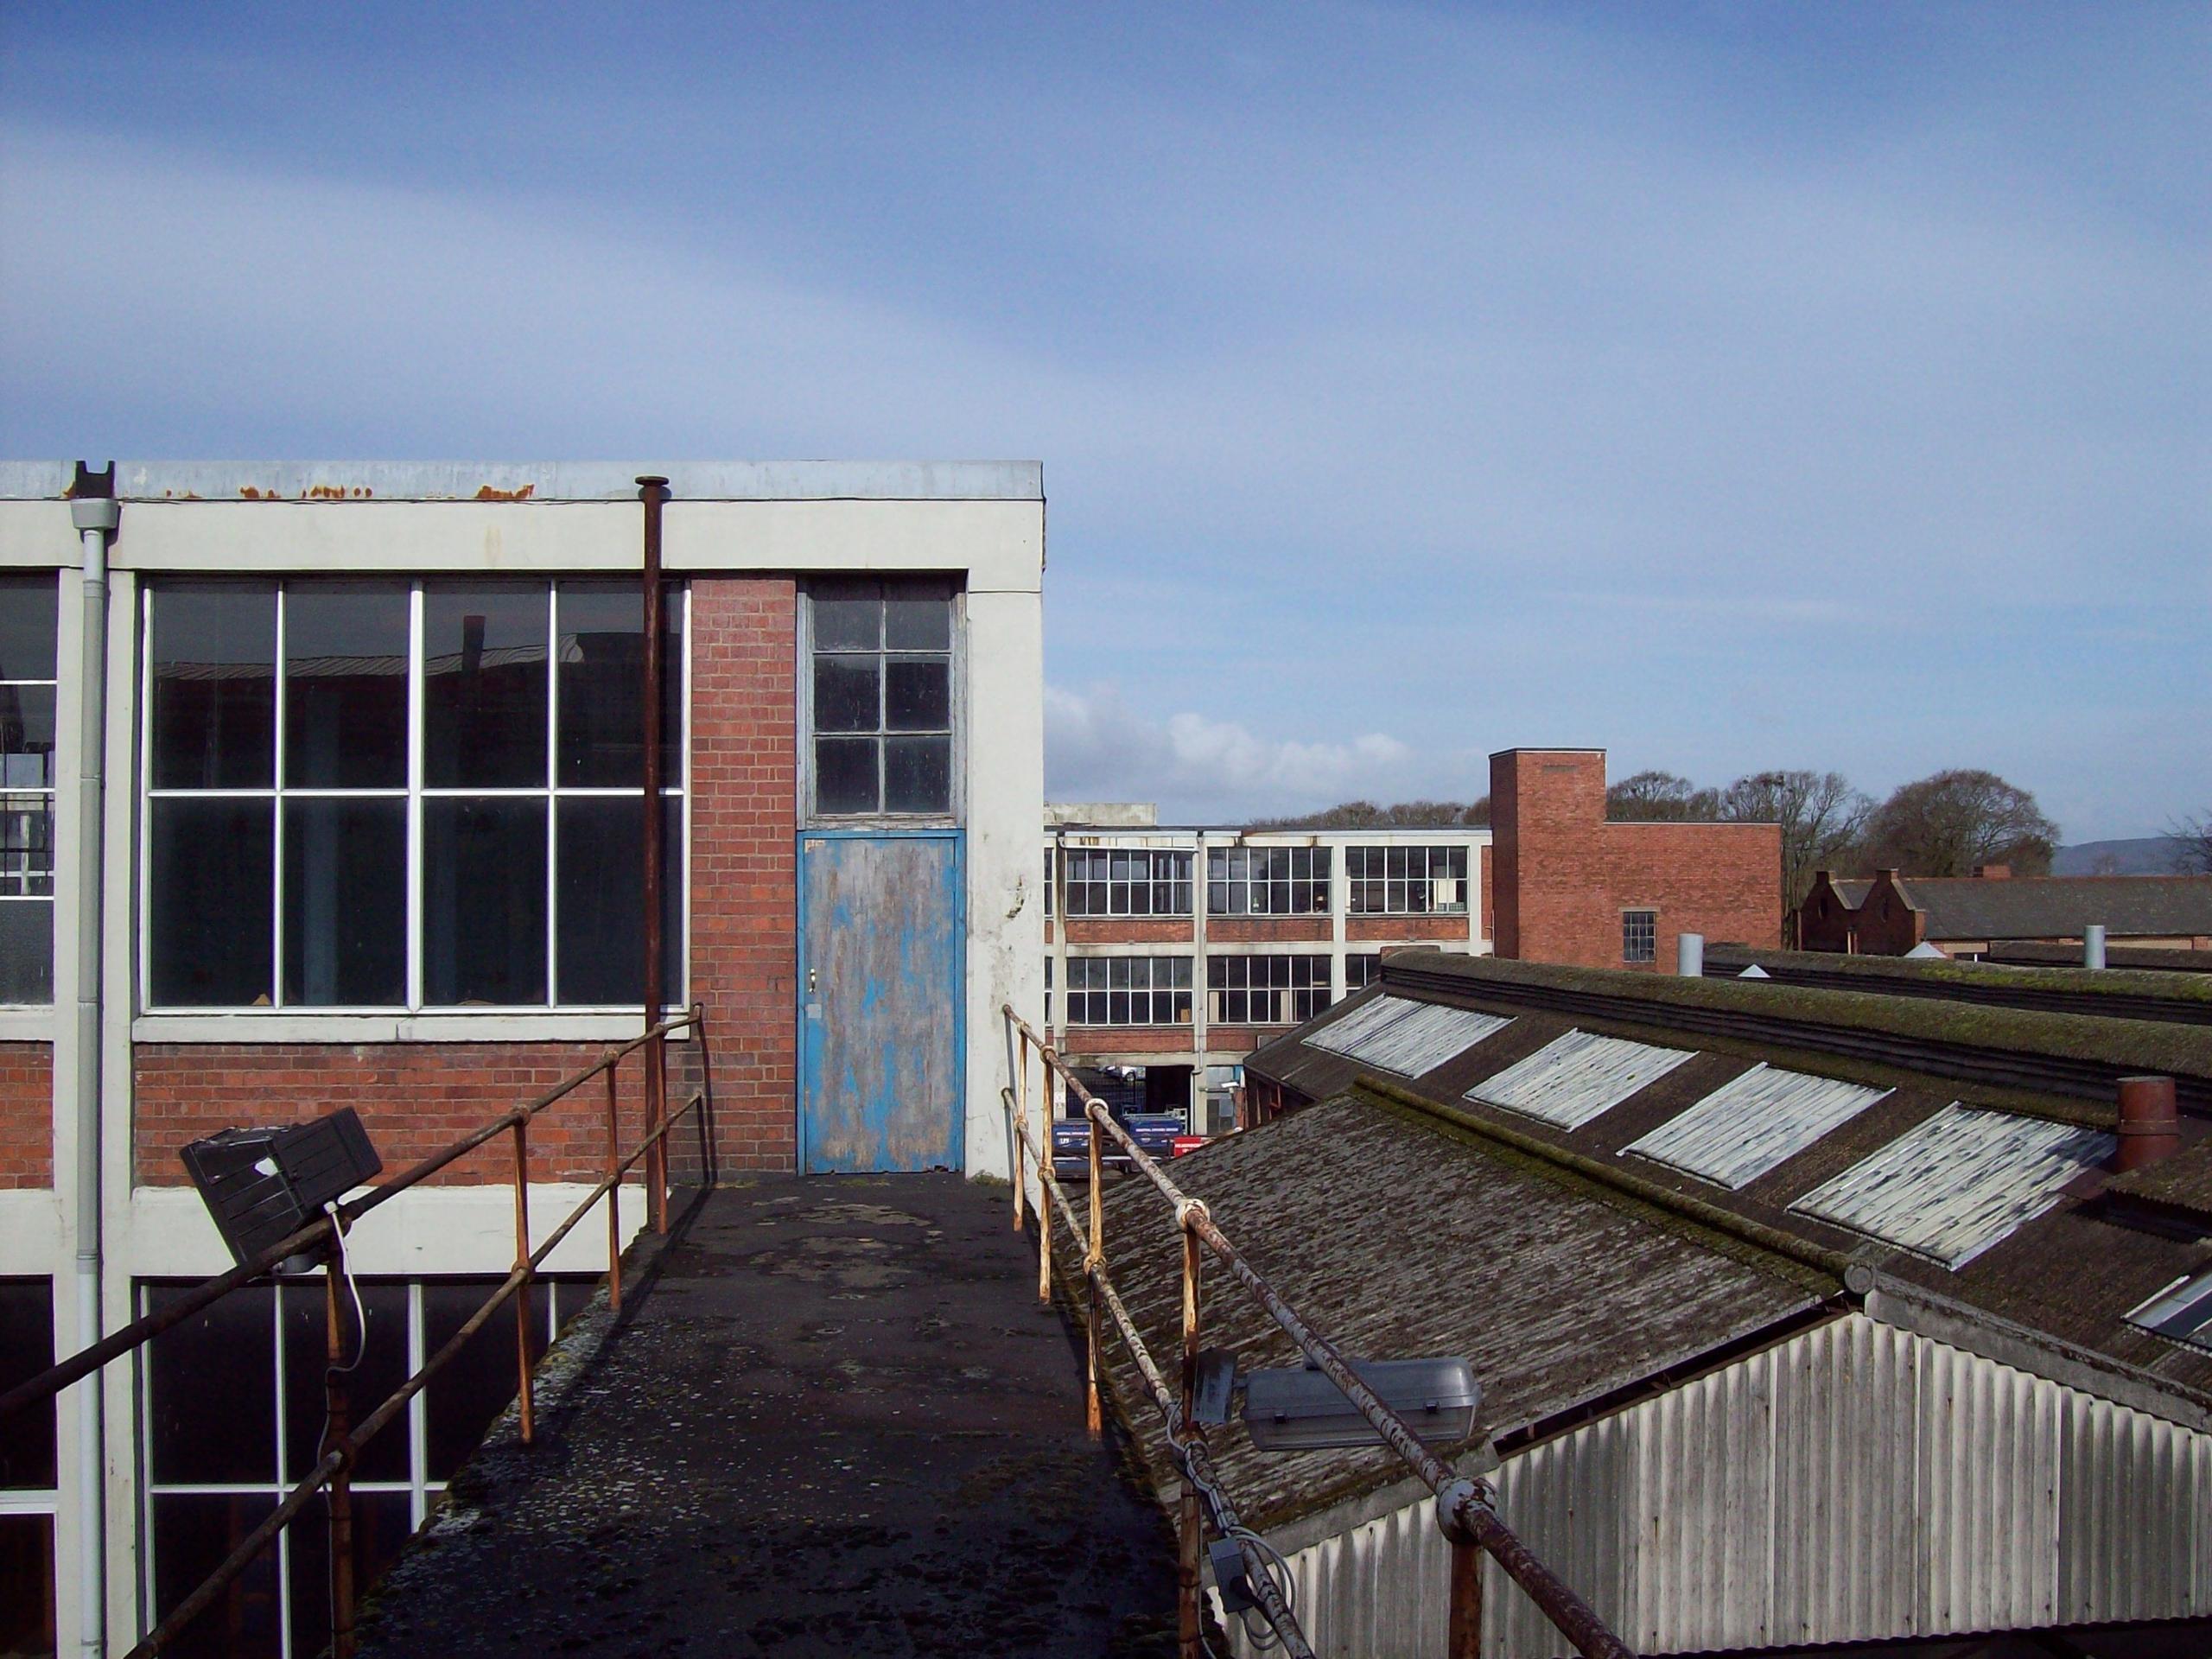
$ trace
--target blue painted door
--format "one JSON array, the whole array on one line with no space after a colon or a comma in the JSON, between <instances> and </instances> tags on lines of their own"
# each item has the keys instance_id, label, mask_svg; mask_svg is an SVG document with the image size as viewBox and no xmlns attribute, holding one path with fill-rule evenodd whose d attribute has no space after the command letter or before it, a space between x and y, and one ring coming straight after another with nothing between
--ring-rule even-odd
<instances>
[{"instance_id":1,"label":"blue painted door","mask_svg":"<svg viewBox=\"0 0 2212 1659\"><path fill-rule=\"evenodd\" d=\"M959 830L815 832L800 836L800 1167L806 1172L882 1172L962 1167L964 969L964 893Z\"/></svg>"}]
</instances>

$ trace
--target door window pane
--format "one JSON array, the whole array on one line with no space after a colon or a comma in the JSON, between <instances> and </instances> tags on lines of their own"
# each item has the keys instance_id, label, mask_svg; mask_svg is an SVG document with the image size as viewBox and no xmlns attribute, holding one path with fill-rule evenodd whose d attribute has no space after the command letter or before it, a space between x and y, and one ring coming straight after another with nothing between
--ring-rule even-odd
<instances>
[{"instance_id":1,"label":"door window pane","mask_svg":"<svg viewBox=\"0 0 2212 1659\"><path fill-rule=\"evenodd\" d=\"M146 1347L148 1425L152 1480L157 1484L243 1484L276 1479L272 1287L258 1286L238 1289L154 1338ZM147 1311L152 1313L188 1293L189 1286L154 1286L146 1290ZM219 1412L207 1409L211 1400L223 1402Z\"/></svg>"},{"instance_id":2,"label":"door window pane","mask_svg":"<svg viewBox=\"0 0 2212 1659\"><path fill-rule=\"evenodd\" d=\"M283 602L286 784L293 787L403 787L407 780L409 595L404 584L349 582L298 582L287 587Z\"/></svg>"},{"instance_id":3,"label":"door window pane","mask_svg":"<svg viewBox=\"0 0 2212 1659\"><path fill-rule=\"evenodd\" d=\"M642 970L642 798L561 798L556 810L557 1001L564 1004L629 1004L639 998ZM681 832L679 801L663 800L662 930L664 1003L677 1002L682 995Z\"/></svg>"},{"instance_id":4,"label":"door window pane","mask_svg":"<svg viewBox=\"0 0 2212 1659\"><path fill-rule=\"evenodd\" d=\"M879 677L880 659L873 656L817 656L814 664L814 723L817 732L873 732L880 728Z\"/></svg>"},{"instance_id":5,"label":"door window pane","mask_svg":"<svg viewBox=\"0 0 2212 1659\"><path fill-rule=\"evenodd\" d=\"M542 584L480 584L464 587L433 584L424 589L425 781L431 787L463 786L497 787L541 785L546 782L547 660L550 623L549 588Z\"/></svg>"},{"instance_id":6,"label":"door window pane","mask_svg":"<svg viewBox=\"0 0 2212 1659\"><path fill-rule=\"evenodd\" d=\"M274 764L276 588L274 584L185 584L164 585L154 593L151 625L152 780L156 788L268 787L272 782Z\"/></svg>"},{"instance_id":7,"label":"door window pane","mask_svg":"<svg viewBox=\"0 0 2212 1659\"><path fill-rule=\"evenodd\" d=\"M0 1281L0 1394L40 1374L53 1364L54 1357L50 1281L45 1278ZM47 1490L56 1485L55 1408L50 1400L0 1419L0 1488Z\"/></svg>"},{"instance_id":8,"label":"door window pane","mask_svg":"<svg viewBox=\"0 0 2212 1659\"><path fill-rule=\"evenodd\" d=\"M273 992L274 804L270 798L184 798L150 801L151 910L149 949L152 996L156 1005L175 1007L244 1007L269 1003Z\"/></svg>"},{"instance_id":9,"label":"door window pane","mask_svg":"<svg viewBox=\"0 0 2212 1659\"><path fill-rule=\"evenodd\" d=\"M557 591L559 686L558 782L566 786L639 786L643 783L642 754L643 596L636 582L563 582ZM662 780L664 786L678 784L681 762L682 594L672 591L664 595L661 690Z\"/></svg>"},{"instance_id":10,"label":"door window pane","mask_svg":"<svg viewBox=\"0 0 2212 1659\"><path fill-rule=\"evenodd\" d=\"M404 798L323 798L292 797L284 804L284 998L288 1004L313 1007L393 1006L405 999L406 828Z\"/></svg>"},{"instance_id":11,"label":"door window pane","mask_svg":"<svg viewBox=\"0 0 2212 1659\"><path fill-rule=\"evenodd\" d=\"M823 817L889 814L945 816L952 812L952 599L945 584L925 580L878 582L842 582L818 585L809 594L812 655L810 715L813 739L812 812Z\"/></svg>"},{"instance_id":12,"label":"door window pane","mask_svg":"<svg viewBox=\"0 0 2212 1659\"><path fill-rule=\"evenodd\" d=\"M891 650L950 651L951 605L949 597L889 597L885 606L885 645Z\"/></svg>"},{"instance_id":13,"label":"door window pane","mask_svg":"<svg viewBox=\"0 0 2212 1659\"><path fill-rule=\"evenodd\" d=\"M814 649L817 651L874 651L880 648L882 604L875 596L848 596L842 588L833 587L817 590L811 603L811 628Z\"/></svg>"},{"instance_id":14,"label":"door window pane","mask_svg":"<svg viewBox=\"0 0 2212 1659\"><path fill-rule=\"evenodd\" d=\"M433 1006L538 1006L546 1002L546 800L536 797L495 798L430 798L423 801L423 974L425 1001Z\"/></svg>"},{"instance_id":15,"label":"door window pane","mask_svg":"<svg viewBox=\"0 0 2212 1659\"><path fill-rule=\"evenodd\" d=\"M893 731L947 731L950 728L950 658L893 658L887 663L886 727Z\"/></svg>"},{"instance_id":16,"label":"door window pane","mask_svg":"<svg viewBox=\"0 0 2212 1659\"><path fill-rule=\"evenodd\" d=\"M896 813L943 813L950 810L950 739L947 737L893 737L886 741L885 780L885 810Z\"/></svg>"},{"instance_id":17,"label":"door window pane","mask_svg":"<svg viewBox=\"0 0 2212 1659\"><path fill-rule=\"evenodd\" d=\"M821 739L815 743L817 811L831 815L871 813L879 810L880 799L877 773L878 746L876 739Z\"/></svg>"}]
</instances>

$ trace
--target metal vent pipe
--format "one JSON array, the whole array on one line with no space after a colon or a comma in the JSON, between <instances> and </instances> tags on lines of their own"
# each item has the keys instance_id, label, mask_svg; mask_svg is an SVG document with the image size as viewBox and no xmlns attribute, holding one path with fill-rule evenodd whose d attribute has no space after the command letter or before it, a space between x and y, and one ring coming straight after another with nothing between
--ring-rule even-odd
<instances>
[{"instance_id":1,"label":"metal vent pipe","mask_svg":"<svg viewBox=\"0 0 2212 1659\"><path fill-rule=\"evenodd\" d=\"M2118 1145L2112 1161L2114 1172L2122 1173L2157 1163L2181 1149L2175 1083L2171 1076L2133 1076L2118 1080Z\"/></svg>"},{"instance_id":2,"label":"metal vent pipe","mask_svg":"<svg viewBox=\"0 0 2212 1659\"><path fill-rule=\"evenodd\" d=\"M1704 970L1704 937L1700 933L1685 931L1677 936L1677 972L1680 976L1702 977Z\"/></svg>"},{"instance_id":3,"label":"metal vent pipe","mask_svg":"<svg viewBox=\"0 0 2212 1659\"><path fill-rule=\"evenodd\" d=\"M2101 923L2093 923L2087 925L2084 931L2083 953L2083 966L2090 969L2104 969L2107 965L2107 926Z\"/></svg>"}]
</instances>

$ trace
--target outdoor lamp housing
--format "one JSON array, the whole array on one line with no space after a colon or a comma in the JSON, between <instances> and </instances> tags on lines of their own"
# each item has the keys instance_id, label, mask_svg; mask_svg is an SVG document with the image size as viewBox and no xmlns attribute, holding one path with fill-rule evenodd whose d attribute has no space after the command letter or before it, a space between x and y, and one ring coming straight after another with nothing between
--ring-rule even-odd
<instances>
[{"instance_id":1,"label":"outdoor lamp housing","mask_svg":"<svg viewBox=\"0 0 2212 1659\"><path fill-rule=\"evenodd\" d=\"M1243 1419L1255 1447L1281 1452L1382 1445L1382 1435L1326 1376L1312 1367L1258 1370L1245 1375ZM1455 1443L1472 1437L1482 1391L1465 1358L1423 1358L1382 1362L1347 1361L1357 1376L1413 1429L1418 1438L1432 1447Z\"/></svg>"},{"instance_id":2,"label":"outdoor lamp housing","mask_svg":"<svg viewBox=\"0 0 2212 1659\"><path fill-rule=\"evenodd\" d=\"M235 1261L242 1264L310 1223L324 1206L378 1173L383 1167L354 1109L344 1108L315 1121L280 1128L233 1128L189 1144L181 1149L182 1160ZM306 1264L302 1262L287 1262L286 1269Z\"/></svg>"}]
</instances>

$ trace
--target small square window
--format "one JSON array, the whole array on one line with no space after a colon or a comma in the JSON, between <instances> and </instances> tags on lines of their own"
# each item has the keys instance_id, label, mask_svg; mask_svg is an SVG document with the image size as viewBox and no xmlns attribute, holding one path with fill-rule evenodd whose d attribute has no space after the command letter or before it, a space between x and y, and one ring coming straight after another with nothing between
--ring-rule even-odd
<instances>
[{"instance_id":1,"label":"small square window","mask_svg":"<svg viewBox=\"0 0 2212 1659\"><path fill-rule=\"evenodd\" d=\"M1628 963L1648 963L1656 961L1656 912L1650 910L1629 910L1623 912L1623 961Z\"/></svg>"}]
</instances>

